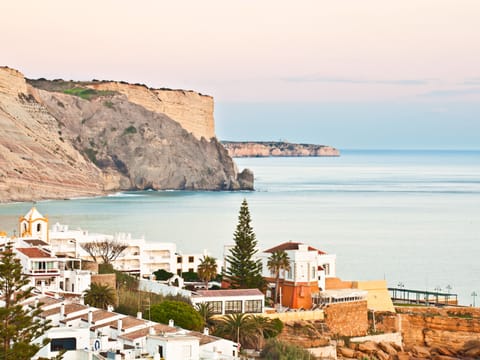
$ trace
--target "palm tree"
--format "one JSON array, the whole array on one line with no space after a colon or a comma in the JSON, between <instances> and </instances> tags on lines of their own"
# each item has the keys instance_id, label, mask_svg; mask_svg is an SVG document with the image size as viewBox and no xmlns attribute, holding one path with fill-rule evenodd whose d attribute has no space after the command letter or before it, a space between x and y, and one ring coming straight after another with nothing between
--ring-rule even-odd
<instances>
[{"instance_id":1,"label":"palm tree","mask_svg":"<svg viewBox=\"0 0 480 360\"><path fill-rule=\"evenodd\" d=\"M197 269L198 275L201 280L205 282L206 289L208 290L208 285L209 281L216 277L217 273L217 268L216 259L212 257L208 256L203 256L205 257L199 261L201 261Z\"/></svg>"},{"instance_id":2,"label":"palm tree","mask_svg":"<svg viewBox=\"0 0 480 360\"><path fill-rule=\"evenodd\" d=\"M274 303L277 303L278 299L278 293L280 273L281 270L286 271L290 271L291 267L290 266L290 260L287 253L283 250L274 251L268 259L267 266L270 271L275 274L276 283L275 290L275 294Z\"/></svg>"},{"instance_id":3,"label":"palm tree","mask_svg":"<svg viewBox=\"0 0 480 360\"><path fill-rule=\"evenodd\" d=\"M243 348L247 344L252 343L254 338L256 335L256 329L253 328L253 324L250 320L251 315L249 315L242 313L238 313L236 314L230 314L223 317L218 323L215 331L215 335L222 337L224 337L241 344Z\"/></svg>"},{"instance_id":4,"label":"palm tree","mask_svg":"<svg viewBox=\"0 0 480 360\"><path fill-rule=\"evenodd\" d=\"M91 306L104 309L107 309L108 305L113 305L116 301L115 290L107 285L105 285L93 282L88 290L85 291L85 296L84 298L85 302Z\"/></svg>"},{"instance_id":5,"label":"palm tree","mask_svg":"<svg viewBox=\"0 0 480 360\"><path fill-rule=\"evenodd\" d=\"M207 326L210 330L214 325L213 314L210 303L199 303L195 306L197 311L200 314L204 321L205 326Z\"/></svg>"},{"instance_id":6,"label":"palm tree","mask_svg":"<svg viewBox=\"0 0 480 360\"><path fill-rule=\"evenodd\" d=\"M251 316L248 321L250 322L250 327L252 328L255 335L253 338L254 342L254 346L256 350L263 348L265 341L266 336L269 332L274 331L274 326L271 319L263 316Z\"/></svg>"}]
</instances>

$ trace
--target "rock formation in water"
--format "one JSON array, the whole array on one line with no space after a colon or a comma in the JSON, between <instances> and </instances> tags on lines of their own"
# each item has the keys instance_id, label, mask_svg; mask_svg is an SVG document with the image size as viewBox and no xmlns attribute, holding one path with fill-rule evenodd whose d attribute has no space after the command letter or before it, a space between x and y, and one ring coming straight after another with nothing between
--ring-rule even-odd
<instances>
[{"instance_id":1,"label":"rock formation in water","mask_svg":"<svg viewBox=\"0 0 480 360\"><path fill-rule=\"evenodd\" d=\"M301 144L290 143L281 141L279 142L244 142L222 141L222 143L228 151L229 155L233 157L259 157L282 156L289 157L312 156L340 156L340 151L330 146L323 145Z\"/></svg>"},{"instance_id":2,"label":"rock formation in water","mask_svg":"<svg viewBox=\"0 0 480 360\"><path fill-rule=\"evenodd\" d=\"M248 169L238 174L234 163L223 146L215 138L213 120L213 98L190 91L149 89L145 86L111 82L70 82L59 80L26 80L19 71L0 66L0 201L18 201L100 195L108 192L122 190L165 189L220 190L253 189L253 175Z\"/></svg>"}]
</instances>

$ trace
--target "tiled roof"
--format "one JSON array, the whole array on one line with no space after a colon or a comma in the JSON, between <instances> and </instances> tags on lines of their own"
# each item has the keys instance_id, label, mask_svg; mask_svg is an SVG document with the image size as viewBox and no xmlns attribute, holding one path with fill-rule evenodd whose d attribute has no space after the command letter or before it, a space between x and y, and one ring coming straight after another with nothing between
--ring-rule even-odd
<instances>
[{"instance_id":1,"label":"tiled roof","mask_svg":"<svg viewBox=\"0 0 480 360\"><path fill-rule=\"evenodd\" d=\"M260 295L264 295L261 291L257 289L226 289L222 290L198 290L194 292L197 294L192 296L201 297L228 297L245 296Z\"/></svg>"},{"instance_id":2,"label":"tiled roof","mask_svg":"<svg viewBox=\"0 0 480 360\"><path fill-rule=\"evenodd\" d=\"M199 338L199 340L200 346L213 342L220 340L221 340L221 338L209 335L206 335L200 332L192 331L187 334L188 335L193 336Z\"/></svg>"},{"instance_id":3,"label":"tiled roof","mask_svg":"<svg viewBox=\"0 0 480 360\"><path fill-rule=\"evenodd\" d=\"M297 242L293 242L289 241L264 251L266 253L272 253L276 251L282 251L297 250L299 249L299 245L303 245L303 243ZM326 254L326 252L324 252L313 247L309 246L308 247L308 251L316 251L320 254Z\"/></svg>"},{"instance_id":4,"label":"tiled roof","mask_svg":"<svg viewBox=\"0 0 480 360\"><path fill-rule=\"evenodd\" d=\"M146 323L146 321L142 319L138 319L132 316L125 316L125 317L106 323L92 327L91 329L94 330L97 328L104 327L111 327L118 330L117 325L118 327L118 320L122 320L122 329L124 330L141 325L147 324Z\"/></svg>"},{"instance_id":5,"label":"tiled roof","mask_svg":"<svg viewBox=\"0 0 480 360\"><path fill-rule=\"evenodd\" d=\"M87 309L87 306L79 304L71 303L73 304L66 304L65 307L65 313L66 317L69 314L79 311ZM44 311L40 314L40 316L46 318L44 317L50 316L56 314L60 314L61 310L61 306L60 306Z\"/></svg>"},{"instance_id":6,"label":"tiled roof","mask_svg":"<svg viewBox=\"0 0 480 360\"><path fill-rule=\"evenodd\" d=\"M102 320L119 315L119 314L111 312L104 310L96 310L98 311L93 311L92 315L92 319L93 323ZM83 314L85 315L82 315L81 319L85 321L88 321L88 314Z\"/></svg>"},{"instance_id":7,"label":"tiled roof","mask_svg":"<svg viewBox=\"0 0 480 360\"><path fill-rule=\"evenodd\" d=\"M133 340L145 337L149 334L149 329L151 328L145 328L125 334L119 336L119 338L130 340ZM161 333L174 333L178 331L175 327L171 327L167 325L163 324L157 324L153 326L156 335L157 335Z\"/></svg>"},{"instance_id":8,"label":"tiled roof","mask_svg":"<svg viewBox=\"0 0 480 360\"><path fill-rule=\"evenodd\" d=\"M26 239L28 240L23 240L24 242L33 246L46 246L49 244L44 241L39 239Z\"/></svg>"},{"instance_id":9,"label":"tiled roof","mask_svg":"<svg viewBox=\"0 0 480 360\"><path fill-rule=\"evenodd\" d=\"M31 248L16 248L16 250L22 253L28 257L31 258L50 258L52 257L51 254L38 248L33 247Z\"/></svg>"},{"instance_id":10,"label":"tiled roof","mask_svg":"<svg viewBox=\"0 0 480 360\"><path fill-rule=\"evenodd\" d=\"M39 303L41 303L43 307L44 306L52 305L64 301L61 299L56 299L52 297L44 296L38 296ZM32 296L32 297L25 301L23 304L29 306L34 304L37 298L37 296Z\"/></svg>"}]
</instances>

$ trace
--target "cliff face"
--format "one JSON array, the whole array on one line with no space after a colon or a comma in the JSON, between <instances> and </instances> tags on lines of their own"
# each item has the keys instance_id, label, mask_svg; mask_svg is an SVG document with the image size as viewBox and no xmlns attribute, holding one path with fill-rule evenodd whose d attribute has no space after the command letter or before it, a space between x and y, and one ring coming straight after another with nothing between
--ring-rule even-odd
<instances>
[{"instance_id":1,"label":"cliff face","mask_svg":"<svg viewBox=\"0 0 480 360\"><path fill-rule=\"evenodd\" d=\"M101 171L94 165L88 161L67 141L60 134L57 120L29 94L29 88L22 74L15 70L0 67L0 201L29 201L33 199L58 198L81 196L89 196L101 194L103 178Z\"/></svg>"},{"instance_id":2,"label":"cliff face","mask_svg":"<svg viewBox=\"0 0 480 360\"><path fill-rule=\"evenodd\" d=\"M35 87L27 83L20 72L7 68L0 68L0 126L2 137L0 141L0 201L27 201L37 199L98 195L108 191L135 189L194 189L217 190L253 189L253 174L247 170L238 175L235 166L225 149L214 137L208 141L204 137L200 140L167 115L158 111L152 111L131 101L130 98L140 99L147 94L142 86L133 86L129 97L118 91L96 90L86 84L57 81L30 81ZM177 111L185 114L187 105L185 100ZM169 104L173 114L173 100ZM203 112L210 112L208 105Z\"/></svg>"},{"instance_id":3,"label":"cliff face","mask_svg":"<svg viewBox=\"0 0 480 360\"><path fill-rule=\"evenodd\" d=\"M233 157L259 157L282 156L288 157L305 156L339 156L340 152L336 149L330 146L307 144L295 144L284 142L240 142L222 141L222 143L228 151L229 155Z\"/></svg>"},{"instance_id":4,"label":"cliff face","mask_svg":"<svg viewBox=\"0 0 480 360\"><path fill-rule=\"evenodd\" d=\"M117 82L93 82L87 86L97 90L115 91L126 96L129 101L145 108L153 112L164 114L176 121L185 129L193 134L198 139L204 138L208 140L215 136L213 111L214 107L213 98L193 91L162 89L151 89L141 85L136 85Z\"/></svg>"}]
</instances>

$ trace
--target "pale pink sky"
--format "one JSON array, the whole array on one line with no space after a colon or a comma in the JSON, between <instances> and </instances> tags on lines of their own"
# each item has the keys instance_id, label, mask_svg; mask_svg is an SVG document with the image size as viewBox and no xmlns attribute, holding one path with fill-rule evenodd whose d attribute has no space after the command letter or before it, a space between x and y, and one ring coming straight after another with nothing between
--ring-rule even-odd
<instances>
[{"instance_id":1,"label":"pale pink sky","mask_svg":"<svg viewBox=\"0 0 480 360\"><path fill-rule=\"evenodd\" d=\"M194 89L212 95L219 101L427 101L440 97L452 100L480 100L480 1L453 1L431 0L399 1L375 0L327 1L215 0L195 1L125 0L88 0L80 1L50 0L41 1L3 0L0 5L1 64L16 68L33 78L41 77L85 80L94 79L112 79L143 83L151 86Z\"/></svg>"}]
</instances>

